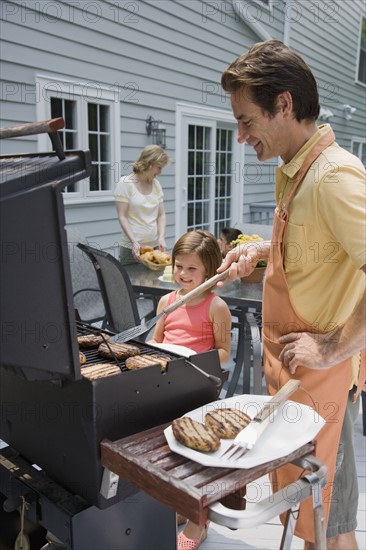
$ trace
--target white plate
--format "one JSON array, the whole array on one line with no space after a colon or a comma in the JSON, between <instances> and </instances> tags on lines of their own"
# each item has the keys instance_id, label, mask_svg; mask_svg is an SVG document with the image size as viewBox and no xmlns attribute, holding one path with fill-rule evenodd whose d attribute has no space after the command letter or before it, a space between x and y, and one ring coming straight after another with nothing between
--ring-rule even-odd
<instances>
[{"instance_id":1,"label":"white plate","mask_svg":"<svg viewBox=\"0 0 366 550\"><path fill-rule=\"evenodd\" d=\"M196 354L196 352L184 346L177 345L173 344L163 343L153 343L147 342L150 346L165 350L165 351L174 353L179 355L183 357L189 358L191 356Z\"/></svg>"},{"instance_id":2,"label":"white plate","mask_svg":"<svg viewBox=\"0 0 366 550\"><path fill-rule=\"evenodd\" d=\"M163 275L160 275L158 278L158 280L162 282L176 284L174 280L174 279L169 280L165 279L164 279Z\"/></svg>"},{"instance_id":3,"label":"white plate","mask_svg":"<svg viewBox=\"0 0 366 550\"><path fill-rule=\"evenodd\" d=\"M316 436L325 423L324 419L310 407L288 400L281 407L253 448L243 457L234 462L232 460L219 457L225 449L231 445L232 440L222 440L218 451L206 453L193 450L179 443L174 437L171 426L165 429L164 434L171 450L205 466L220 467L250 468L283 457L309 442ZM184 415L203 423L206 413L220 408L235 408L241 410L253 418L264 404L271 397L258 395L240 395L207 404Z\"/></svg>"}]
</instances>

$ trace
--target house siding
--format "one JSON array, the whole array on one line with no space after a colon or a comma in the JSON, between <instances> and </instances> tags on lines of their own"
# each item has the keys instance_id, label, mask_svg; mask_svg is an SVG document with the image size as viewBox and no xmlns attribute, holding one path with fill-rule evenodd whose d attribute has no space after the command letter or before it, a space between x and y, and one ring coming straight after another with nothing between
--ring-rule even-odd
<instances>
[{"instance_id":1,"label":"house siding","mask_svg":"<svg viewBox=\"0 0 366 550\"><path fill-rule=\"evenodd\" d=\"M167 242L170 249L175 241L175 178L175 120L176 104L180 102L231 110L219 84L222 71L233 59L259 40L251 24L242 20L245 16L258 23L274 38L283 39L285 25L290 26L290 45L300 53L311 66L318 81L322 104L334 112L331 122L340 145L350 149L352 138L364 136L365 108L365 87L355 84L360 16L364 9L362 0L348 0L328 2L305 0L292 3L292 17L284 1L274 2L271 13L252 2L236 2L236 13L230 1L171 0L82 2L46 1L32 2L2 2L1 7L1 75L1 127L37 120L37 103L41 98L42 90L36 88L36 74L89 84L91 93L100 86L114 91L120 104L120 162L113 169L114 183L130 170L130 166L144 146L151 142L144 129L147 116L163 120L167 130L167 152L174 160L159 177L164 190L167 216ZM109 198L80 201L74 204L65 199L66 223L77 226L92 241L105 249L116 250L121 235L112 193ZM276 161L260 164L250 148L246 147L241 175L244 179L243 223L249 221L249 203L274 200L274 176ZM37 136L3 141L2 153L37 152ZM358 109L351 121L345 121L342 115L343 103L349 103ZM337 8L333 21L329 5Z\"/></svg>"}]
</instances>

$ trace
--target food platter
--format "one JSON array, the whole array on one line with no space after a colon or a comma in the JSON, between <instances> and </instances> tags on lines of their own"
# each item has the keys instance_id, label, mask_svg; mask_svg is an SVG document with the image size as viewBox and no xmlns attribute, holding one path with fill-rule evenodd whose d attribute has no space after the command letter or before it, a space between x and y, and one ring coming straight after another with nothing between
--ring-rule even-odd
<instances>
[{"instance_id":1,"label":"food platter","mask_svg":"<svg viewBox=\"0 0 366 550\"><path fill-rule=\"evenodd\" d=\"M152 249L140 255L139 261L152 270L162 270L166 267L172 264L171 256L165 252L156 249Z\"/></svg>"},{"instance_id":2,"label":"food platter","mask_svg":"<svg viewBox=\"0 0 366 550\"><path fill-rule=\"evenodd\" d=\"M308 406L289 400L280 407L278 412L270 421L268 426L252 449L244 456L236 461L221 456L224 450L232 444L232 440L221 440L221 447L216 452L201 452L188 448L177 441L173 434L171 426L165 429L164 433L170 449L174 452L208 467L232 467L245 469L260 465L287 455L314 439L325 423L324 419L315 411ZM253 418L270 398L269 396L246 394L212 402L190 412L184 415L203 423L206 413L221 408L235 408L244 412Z\"/></svg>"},{"instance_id":3,"label":"food platter","mask_svg":"<svg viewBox=\"0 0 366 550\"><path fill-rule=\"evenodd\" d=\"M163 271L167 265L171 265L171 262L169 263L160 264L147 260L141 256L140 257L140 262L150 269L156 271Z\"/></svg>"}]
</instances>

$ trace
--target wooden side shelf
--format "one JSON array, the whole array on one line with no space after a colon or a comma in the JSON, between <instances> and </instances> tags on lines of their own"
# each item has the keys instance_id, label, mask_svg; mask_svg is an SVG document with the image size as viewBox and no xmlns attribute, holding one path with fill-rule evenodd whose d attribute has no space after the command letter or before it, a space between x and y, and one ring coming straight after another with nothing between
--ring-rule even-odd
<instances>
[{"instance_id":1,"label":"wooden side shelf","mask_svg":"<svg viewBox=\"0 0 366 550\"><path fill-rule=\"evenodd\" d=\"M249 483L278 468L283 465L297 460L313 453L315 448L314 443L309 443L284 457L250 469L216 468L203 466L173 452L169 448L164 435L164 429L170 424L166 424L113 442L104 439L101 444L101 460L104 467L133 484L143 491L196 523L201 523L207 519L210 505L243 488Z\"/></svg>"}]
</instances>

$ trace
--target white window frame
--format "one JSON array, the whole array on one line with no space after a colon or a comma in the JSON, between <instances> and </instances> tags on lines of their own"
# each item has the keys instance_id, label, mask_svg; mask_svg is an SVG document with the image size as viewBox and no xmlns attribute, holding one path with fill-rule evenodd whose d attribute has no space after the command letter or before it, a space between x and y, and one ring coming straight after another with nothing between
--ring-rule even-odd
<instances>
[{"instance_id":1,"label":"white window frame","mask_svg":"<svg viewBox=\"0 0 366 550\"><path fill-rule=\"evenodd\" d=\"M119 173L120 157L120 99L118 89L107 88L93 82L79 82L57 77L37 74L36 79L36 88L38 92L37 113L37 120L46 120L51 118L51 103L49 99L51 93L56 91L59 97L76 102L77 149L84 150L89 149L88 138L88 100L110 107L110 133L111 145L110 149L111 177L110 189L101 191L90 191L89 178L76 183L76 191L71 193L64 193L64 200L69 204L85 203L85 200L92 202L110 201L113 197L113 193L116 182L114 174ZM46 134L38 134L38 151L44 151L52 150L51 142Z\"/></svg>"},{"instance_id":2,"label":"white window frame","mask_svg":"<svg viewBox=\"0 0 366 550\"><path fill-rule=\"evenodd\" d=\"M362 149L365 148L366 150L366 138L354 137L356 138L352 138L351 143L351 152L357 156L361 161L363 161L362 154ZM358 151L354 153L355 146L357 146Z\"/></svg>"},{"instance_id":3,"label":"white window frame","mask_svg":"<svg viewBox=\"0 0 366 550\"><path fill-rule=\"evenodd\" d=\"M364 19L366 22L366 16L362 15L361 17L359 31L358 41L357 58L356 70L355 81L358 84L364 87L366 87L366 82L363 82L359 80L359 72L361 53L361 40L363 24Z\"/></svg>"},{"instance_id":4,"label":"white window frame","mask_svg":"<svg viewBox=\"0 0 366 550\"><path fill-rule=\"evenodd\" d=\"M187 137L184 129L187 124L201 125L203 121L212 128L216 129L217 124L221 124L232 127L235 136L237 131L237 123L231 111L221 109L206 107L200 105L181 103L176 103L176 175L175 200L177 205L181 205L176 212L175 239L185 232L187 227L186 209L187 197L186 179L187 175ZM244 163L244 147L240 146L234 139L233 150L233 189L235 189L235 196L238 195L238 200L233 200L231 216L232 216L231 223L234 226L241 226L243 218L243 202L244 198L243 193L244 188L242 175ZM211 185L214 185L214 180L215 174L212 174L213 181ZM210 208L214 208L214 204L210 204Z\"/></svg>"}]
</instances>

